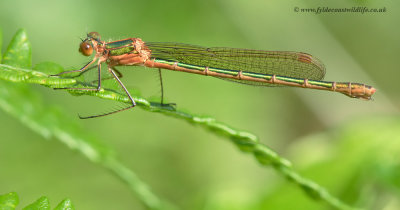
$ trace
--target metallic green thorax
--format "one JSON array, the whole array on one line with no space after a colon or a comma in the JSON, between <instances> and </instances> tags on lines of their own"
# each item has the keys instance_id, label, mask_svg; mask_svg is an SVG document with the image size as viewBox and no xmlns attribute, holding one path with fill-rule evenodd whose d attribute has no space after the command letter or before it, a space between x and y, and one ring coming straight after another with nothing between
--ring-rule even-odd
<instances>
[{"instance_id":1,"label":"metallic green thorax","mask_svg":"<svg viewBox=\"0 0 400 210\"><path fill-rule=\"evenodd\" d=\"M124 40L108 43L106 45L106 49L108 49L111 56L123 55L124 54L132 52L135 49L133 45L134 44L133 40L129 39L130 40Z\"/></svg>"}]
</instances>

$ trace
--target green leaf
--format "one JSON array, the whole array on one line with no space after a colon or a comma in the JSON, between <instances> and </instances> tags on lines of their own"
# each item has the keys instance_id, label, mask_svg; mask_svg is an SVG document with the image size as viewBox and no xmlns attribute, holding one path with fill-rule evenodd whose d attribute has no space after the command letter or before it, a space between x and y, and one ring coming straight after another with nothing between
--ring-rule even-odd
<instances>
[{"instance_id":1,"label":"green leaf","mask_svg":"<svg viewBox=\"0 0 400 210\"><path fill-rule=\"evenodd\" d=\"M7 194L1 195L0 196L0 210L11 210L15 209L19 202L18 195L14 192L12 192Z\"/></svg>"},{"instance_id":2,"label":"green leaf","mask_svg":"<svg viewBox=\"0 0 400 210\"><path fill-rule=\"evenodd\" d=\"M12 66L26 68L30 68L32 64L31 61L31 46L28 40L27 35L24 29L21 29L17 31L17 32L14 36L7 49L3 57L3 64L11 65Z\"/></svg>"},{"instance_id":3,"label":"green leaf","mask_svg":"<svg viewBox=\"0 0 400 210\"><path fill-rule=\"evenodd\" d=\"M75 209L70 199L65 199L57 205L54 209L55 210L73 210Z\"/></svg>"},{"instance_id":4,"label":"green leaf","mask_svg":"<svg viewBox=\"0 0 400 210\"><path fill-rule=\"evenodd\" d=\"M47 197L43 196L37 200L33 203L29 205L22 209L25 210L46 210L50 209L50 204Z\"/></svg>"}]
</instances>

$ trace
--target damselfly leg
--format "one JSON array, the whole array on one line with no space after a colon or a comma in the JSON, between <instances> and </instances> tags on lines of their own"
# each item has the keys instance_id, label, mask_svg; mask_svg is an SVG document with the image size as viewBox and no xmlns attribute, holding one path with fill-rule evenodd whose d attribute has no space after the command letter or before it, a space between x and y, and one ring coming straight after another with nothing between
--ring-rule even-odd
<instances>
[{"instance_id":1,"label":"damselfly leg","mask_svg":"<svg viewBox=\"0 0 400 210\"><path fill-rule=\"evenodd\" d=\"M160 68L158 68L159 80L160 80L161 96L161 103L160 101L161 106L167 107L176 106L176 103L166 103L165 105L164 100L164 88L163 83L162 72Z\"/></svg>"},{"instance_id":2,"label":"damselfly leg","mask_svg":"<svg viewBox=\"0 0 400 210\"><path fill-rule=\"evenodd\" d=\"M101 117L117 113L134 107L137 105L127 89L117 75L118 70L117 70L113 67L108 66L109 73L110 72L113 76L114 78L119 84L123 89L127 95L130 100L132 104L132 105L129 106L124 108L113 111L106 113L98 115L86 116L79 116L80 119L88 119L92 118Z\"/></svg>"}]
</instances>

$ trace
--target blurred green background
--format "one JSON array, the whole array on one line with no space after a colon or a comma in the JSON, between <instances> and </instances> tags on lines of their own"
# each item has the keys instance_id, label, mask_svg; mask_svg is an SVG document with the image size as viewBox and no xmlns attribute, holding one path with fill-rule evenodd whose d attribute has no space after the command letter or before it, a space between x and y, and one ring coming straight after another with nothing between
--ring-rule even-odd
<instances>
[{"instance_id":1,"label":"blurred green background","mask_svg":"<svg viewBox=\"0 0 400 210\"><path fill-rule=\"evenodd\" d=\"M362 1L341 0L333 1L310 0L296 1L232 0L106 1L102 0L92 1L42 1L1 0L0 5L0 26L3 30L3 52L17 29L25 27L32 45L33 63L52 61L69 68L79 68L89 60L77 52L80 41L88 31L98 31L106 41L138 36L145 41L163 41L187 43L205 46L233 47L270 50L302 51L314 55L323 61L327 69L326 81L349 81L370 84L378 89L373 101L355 100L337 93L290 88L261 88L235 84L213 78L175 72L163 71L166 99L191 112L209 115L234 127L249 131L259 136L262 142L293 162L294 166L302 175L315 181L340 199L354 206L376 209L400 209L400 124L399 115L400 103L398 79L400 75L397 56L400 51L400 2L368 0ZM114 148L119 158L150 186L154 193L183 209L331 209L327 204L310 199L295 185L290 183L271 169L262 168L252 157L241 152L224 139L183 121L137 109L94 120L77 120L88 133L95 133L99 139ZM144 209L142 205L122 182L106 170L90 162L58 141L46 141L40 136L3 111L0 111L1 144L0 149L0 195L14 190L19 193L22 205L28 204L43 194L48 195L53 204L66 197L70 197L78 209ZM92 97L76 97L36 85L29 86L41 94L46 103L60 107L73 117L94 107L104 110L113 106L110 102ZM123 83L139 89L147 96L159 95L157 76L153 70L140 67L120 68L124 74ZM385 13L326 13L318 14L297 12L293 9L324 7L341 8L354 6L377 8L387 7Z\"/></svg>"}]
</instances>

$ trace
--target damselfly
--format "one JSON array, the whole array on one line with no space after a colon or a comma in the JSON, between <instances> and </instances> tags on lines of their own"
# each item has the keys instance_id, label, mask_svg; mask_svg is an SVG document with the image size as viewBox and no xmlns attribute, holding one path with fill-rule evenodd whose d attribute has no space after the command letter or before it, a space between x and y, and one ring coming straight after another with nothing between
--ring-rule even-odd
<instances>
[{"instance_id":1,"label":"damselfly","mask_svg":"<svg viewBox=\"0 0 400 210\"><path fill-rule=\"evenodd\" d=\"M66 71L52 76L75 72L82 72L88 69L93 64L97 63L98 75L98 81L97 88L63 88L70 89L93 91L99 91L101 88L101 64L106 63L109 71L125 92L131 101L131 106L101 115L85 117L90 118L104 116L125 110L134 107L136 104L129 92L119 78L123 75L114 67L119 66L143 66L152 68L165 69L217 77L246 84L264 86L289 86L323 90L338 92L353 98L358 98L370 100L376 89L370 86L364 84L348 82L337 82L321 81L325 74L325 67L318 59L306 53L286 51L268 51L232 48L226 48L216 47L210 48L178 43L150 42L144 42L139 38L129 38L121 40L109 42L102 41L99 33L95 32L88 33L86 39L82 40L79 50L83 55L88 56L94 54L94 58L79 70Z\"/></svg>"}]
</instances>

